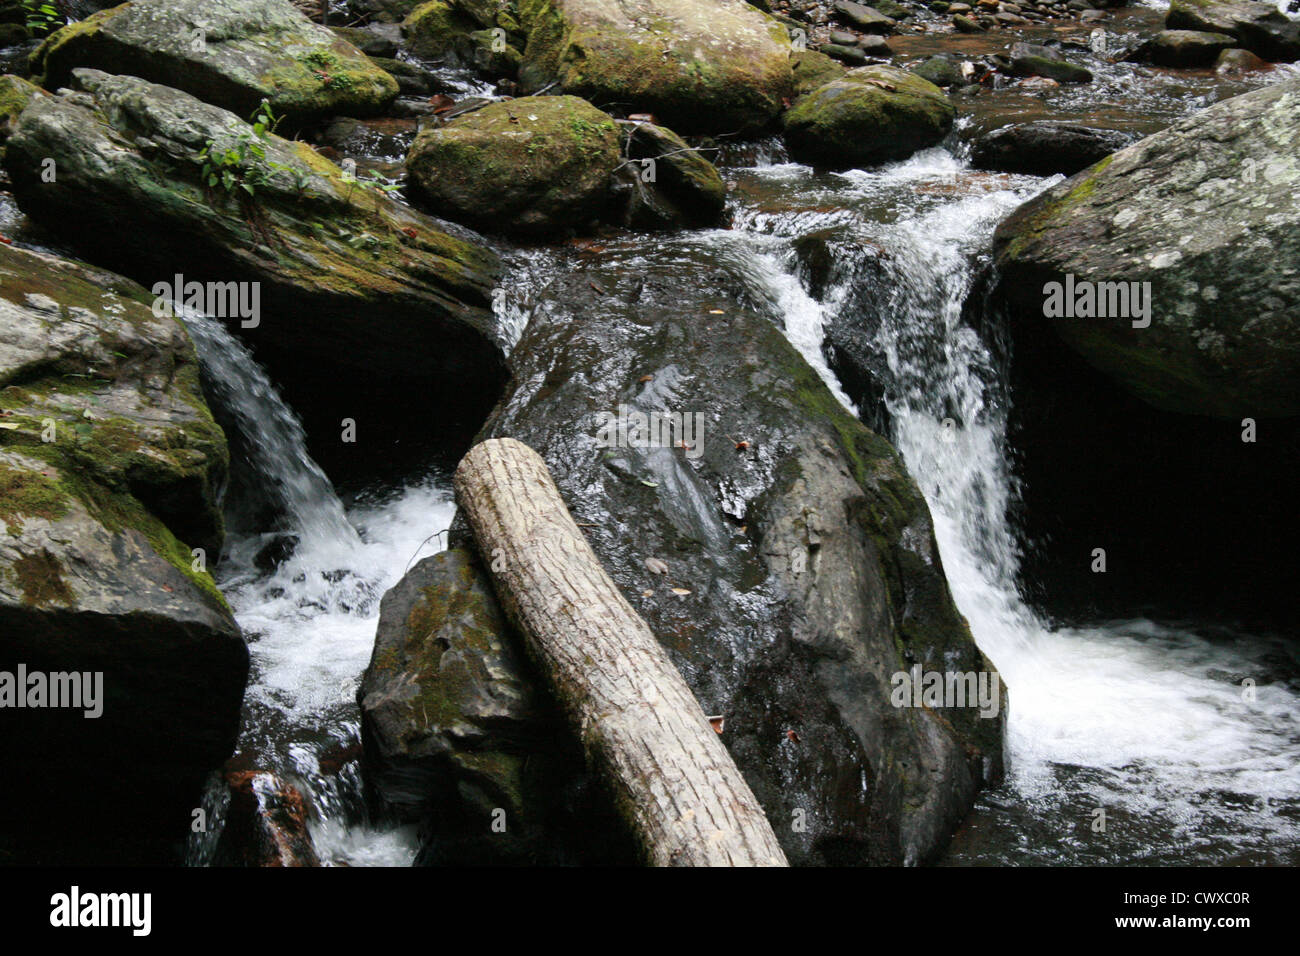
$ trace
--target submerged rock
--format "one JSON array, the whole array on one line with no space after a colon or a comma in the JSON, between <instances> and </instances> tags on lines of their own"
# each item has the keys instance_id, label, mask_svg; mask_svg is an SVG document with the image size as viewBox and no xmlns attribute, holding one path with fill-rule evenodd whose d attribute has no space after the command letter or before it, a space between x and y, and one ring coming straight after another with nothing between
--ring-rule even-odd
<instances>
[{"instance_id":1,"label":"submerged rock","mask_svg":"<svg viewBox=\"0 0 1300 956\"><path fill-rule=\"evenodd\" d=\"M1134 132L1099 128L1073 123L1048 120L1013 124L975 138L971 148L971 161L975 168L1043 176L1058 174L1072 175L1098 162L1113 152L1128 145L1138 138Z\"/></svg>"},{"instance_id":2,"label":"submerged rock","mask_svg":"<svg viewBox=\"0 0 1300 956\"><path fill-rule=\"evenodd\" d=\"M1171 411L1228 417L1300 414L1300 279L1292 265L1300 259L1300 170L1293 145L1300 134L1300 80L1291 80L1221 102L1137 143L1021 206L999 226L994 243L1001 293L1019 322L1050 323L1064 342L1097 369L1150 404ZM1071 300L1096 292L1092 306L1050 314L1046 294L1051 281Z\"/></svg>"},{"instance_id":3,"label":"submerged rock","mask_svg":"<svg viewBox=\"0 0 1300 956\"><path fill-rule=\"evenodd\" d=\"M785 138L793 156L801 160L835 168L865 166L905 158L919 149L937 144L949 132L957 112L941 89L908 71L888 66L872 66L853 70L799 99L783 116Z\"/></svg>"},{"instance_id":4,"label":"submerged rock","mask_svg":"<svg viewBox=\"0 0 1300 956\"><path fill-rule=\"evenodd\" d=\"M606 213L611 176L621 161L618 130L613 118L575 96L537 96L494 103L420 132L407 156L407 167L417 193L435 213L488 230L517 234L548 235L583 228Z\"/></svg>"},{"instance_id":5,"label":"submerged rock","mask_svg":"<svg viewBox=\"0 0 1300 956\"><path fill-rule=\"evenodd\" d=\"M307 824L307 810L302 793L275 774L263 771L232 771L225 775L224 782L230 796L224 827L217 847L214 865L254 867L314 867L321 866Z\"/></svg>"},{"instance_id":6,"label":"submerged rock","mask_svg":"<svg viewBox=\"0 0 1300 956\"><path fill-rule=\"evenodd\" d=\"M244 120L181 92L131 77L78 69L72 78L78 91L34 99L21 114L4 159L22 210L98 258L128 271L149 286L181 274L186 282L244 283L245 292L258 295L258 314L223 316L260 347L259 358L312 388L297 407L317 406L356 417L359 399L338 394L337 378L348 374L364 396L369 388L421 390L432 400L492 403L505 373L489 307L490 288L499 267L497 257L473 240L344 174L304 143L258 135ZM56 182L43 177L47 158L56 164Z\"/></svg>"},{"instance_id":7,"label":"submerged rock","mask_svg":"<svg viewBox=\"0 0 1300 956\"><path fill-rule=\"evenodd\" d=\"M122 277L0 244L0 671L101 673L100 714L87 719L82 708L5 710L0 755L6 766L41 766L41 801L20 788L0 799L1 828L18 842L66 839L72 846L53 857L64 861L168 861L169 844L183 838L204 775L230 755L237 731L249 657L238 628L206 568L217 560L223 534L218 497L228 468L227 441L203 402L193 345L177 320L152 314L152 296ZM87 792L95 792L94 827L75 826Z\"/></svg>"},{"instance_id":8,"label":"submerged rock","mask_svg":"<svg viewBox=\"0 0 1300 956\"><path fill-rule=\"evenodd\" d=\"M682 133L731 133L762 128L775 119L792 87L789 37L785 26L742 0L625 0L616 4L606 0L520 0L520 19L528 38L519 77L526 90L539 91L554 84L558 90L586 98L598 106L655 114L668 126Z\"/></svg>"},{"instance_id":9,"label":"submerged rock","mask_svg":"<svg viewBox=\"0 0 1300 956\"><path fill-rule=\"evenodd\" d=\"M247 116L265 98L277 114L285 114L297 122L335 114L373 115L383 111L398 95L397 82L352 45L325 28L310 21L286 0L133 0L74 23L48 38L32 56L32 69L50 90L67 84L74 68L83 67L133 75L187 92L205 101Z\"/></svg>"},{"instance_id":10,"label":"submerged rock","mask_svg":"<svg viewBox=\"0 0 1300 956\"><path fill-rule=\"evenodd\" d=\"M523 654L518 638L505 620L486 577L469 552L450 550L420 561L382 599L375 649L358 691L368 780L384 812L400 821L422 823L422 863L594 862L632 859L613 823L612 806L587 778L581 749L569 734ZM499 812L505 830L493 829L494 810Z\"/></svg>"},{"instance_id":11,"label":"submerged rock","mask_svg":"<svg viewBox=\"0 0 1300 956\"><path fill-rule=\"evenodd\" d=\"M1002 716L981 719L969 708L930 710L891 705L892 676L911 667L991 673L949 595L924 500L893 449L846 412L768 317L752 310L743 270L701 251L679 250L672 262L629 269L616 253L605 262L594 252L548 287L512 357L514 386L479 437L512 436L538 450L604 567L662 642L708 715L719 715L723 738L794 863L897 863L927 860L942 846L984 782L1000 775ZM671 430L623 442L614 423L656 411L680 416Z\"/></svg>"}]
</instances>

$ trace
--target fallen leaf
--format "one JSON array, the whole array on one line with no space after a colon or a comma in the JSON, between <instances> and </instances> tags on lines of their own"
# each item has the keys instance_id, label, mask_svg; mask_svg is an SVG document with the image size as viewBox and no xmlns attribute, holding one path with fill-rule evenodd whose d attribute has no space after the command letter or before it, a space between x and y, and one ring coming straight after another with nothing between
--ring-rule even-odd
<instances>
[{"instance_id":1,"label":"fallen leaf","mask_svg":"<svg viewBox=\"0 0 1300 956\"><path fill-rule=\"evenodd\" d=\"M654 488L658 487L658 482L646 479L641 479L641 484L642 484L648 487Z\"/></svg>"},{"instance_id":2,"label":"fallen leaf","mask_svg":"<svg viewBox=\"0 0 1300 956\"><path fill-rule=\"evenodd\" d=\"M719 309L711 309L708 314L725 314L723 310Z\"/></svg>"},{"instance_id":3,"label":"fallen leaf","mask_svg":"<svg viewBox=\"0 0 1300 956\"><path fill-rule=\"evenodd\" d=\"M679 596L684 596L689 595L692 593L689 589L677 588L676 587L671 589L672 593Z\"/></svg>"},{"instance_id":4,"label":"fallen leaf","mask_svg":"<svg viewBox=\"0 0 1300 956\"><path fill-rule=\"evenodd\" d=\"M786 733L787 738L792 742L796 744L800 742L800 738L798 734L793 730L787 730Z\"/></svg>"},{"instance_id":5,"label":"fallen leaf","mask_svg":"<svg viewBox=\"0 0 1300 956\"><path fill-rule=\"evenodd\" d=\"M716 733L721 734L724 732L725 724L725 715L719 715L715 716L708 716L707 718Z\"/></svg>"},{"instance_id":6,"label":"fallen leaf","mask_svg":"<svg viewBox=\"0 0 1300 956\"><path fill-rule=\"evenodd\" d=\"M13 423L0 423L0 428L8 430L17 430L21 427L17 424Z\"/></svg>"},{"instance_id":7,"label":"fallen leaf","mask_svg":"<svg viewBox=\"0 0 1300 956\"><path fill-rule=\"evenodd\" d=\"M647 589L642 592L642 597L647 598L652 597L654 593L652 590Z\"/></svg>"},{"instance_id":8,"label":"fallen leaf","mask_svg":"<svg viewBox=\"0 0 1300 956\"><path fill-rule=\"evenodd\" d=\"M645 375L638 379L638 383L643 383L648 382L653 380L654 376L652 375Z\"/></svg>"},{"instance_id":9,"label":"fallen leaf","mask_svg":"<svg viewBox=\"0 0 1300 956\"><path fill-rule=\"evenodd\" d=\"M667 564L660 559L652 557L645 560L645 566L652 574L666 574L669 569Z\"/></svg>"},{"instance_id":10,"label":"fallen leaf","mask_svg":"<svg viewBox=\"0 0 1300 956\"><path fill-rule=\"evenodd\" d=\"M606 290L599 285L593 281L589 281L589 286L596 292L601 295L606 294Z\"/></svg>"},{"instance_id":11,"label":"fallen leaf","mask_svg":"<svg viewBox=\"0 0 1300 956\"><path fill-rule=\"evenodd\" d=\"M414 239L418 237L418 232L413 228L408 227L401 230L410 238Z\"/></svg>"}]
</instances>

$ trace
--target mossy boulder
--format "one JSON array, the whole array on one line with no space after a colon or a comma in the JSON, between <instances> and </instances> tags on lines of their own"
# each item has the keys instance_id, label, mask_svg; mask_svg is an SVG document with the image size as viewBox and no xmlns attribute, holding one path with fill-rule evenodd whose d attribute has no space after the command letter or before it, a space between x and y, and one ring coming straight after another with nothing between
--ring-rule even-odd
<instances>
[{"instance_id":1,"label":"mossy boulder","mask_svg":"<svg viewBox=\"0 0 1300 956\"><path fill-rule=\"evenodd\" d=\"M512 386L478 438L515 437L538 450L605 570L662 643L707 714L723 716L721 737L763 807L791 863L922 863L940 850L984 783L1000 774L1003 716L980 718L971 708L921 709L890 704L892 676L918 663L927 669L992 673L950 597L925 501L896 450L853 417L782 334L780 307L755 294L747 266L703 244L674 244L672 257L628 263L626 248L584 249L581 263L549 283L512 355ZM692 429L659 433L653 441L620 441L608 421L624 406L631 417L656 411L687 417ZM459 517L452 541L468 540Z\"/></svg>"},{"instance_id":2,"label":"mossy boulder","mask_svg":"<svg viewBox=\"0 0 1300 956\"><path fill-rule=\"evenodd\" d=\"M1225 34L1186 30L1166 30L1155 34L1128 58L1140 62L1149 62L1158 66L1177 68L1206 67L1214 64L1221 52L1236 46L1238 42L1235 37Z\"/></svg>"},{"instance_id":3,"label":"mossy boulder","mask_svg":"<svg viewBox=\"0 0 1300 956\"><path fill-rule=\"evenodd\" d=\"M43 90L26 80L11 74L0 75L0 161L2 161L4 143L8 138L18 116L34 96L47 95Z\"/></svg>"},{"instance_id":4,"label":"mossy boulder","mask_svg":"<svg viewBox=\"0 0 1300 956\"><path fill-rule=\"evenodd\" d=\"M36 804L19 791L0 798L0 826L20 844L56 842L87 791L120 774L124 759L131 766L129 785L100 794L100 812L113 814L113 832L88 833L61 859L106 862L128 858L166 862L165 845L184 839L203 776L231 755L237 732L249 657L238 628L207 570L221 552L222 526L219 497L229 467L226 441L200 394L197 358L184 328L171 317L154 315L151 295L118 275L0 244L0 672L102 672L102 715L86 720L81 710L6 710L0 757L9 766L39 766L47 789ZM136 787L153 797L145 813Z\"/></svg>"},{"instance_id":5,"label":"mossy boulder","mask_svg":"<svg viewBox=\"0 0 1300 956\"><path fill-rule=\"evenodd\" d=\"M1292 79L1219 103L1133 145L1048 190L1016 210L998 227L995 242L1000 294L1016 325L1049 323L1067 347L1128 392L1166 411L1234 418L1300 414L1300 279L1293 265L1300 260L1300 165L1294 146L1300 134L1300 80ZM1068 282L1078 290L1068 311L1059 302L1048 311L1048 283ZM1084 304L1085 287L1093 292L1092 306Z\"/></svg>"},{"instance_id":6,"label":"mossy boulder","mask_svg":"<svg viewBox=\"0 0 1300 956\"><path fill-rule=\"evenodd\" d=\"M454 62L473 68L490 77L515 77L522 61L520 50L525 42L519 24L507 4L482 0L432 0L414 10L402 25L409 51L421 57Z\"/></svg>"},{"instance_id":7,"label":"mossy boulder","mask_svg":"<svg viewBox=\"0 0 1300 956\"><path fill-rule=\"evenodd\" d=\"M864 166L905 158L919 149L939 143L950 130L957 112L941 88L905 70L888 66L870 66L851 71L799 99L782 117L786 141L794 158L833 168Z\"/></svg>"},{"instance_id":8,"label":"mossy boulder","mask_svg":"<svg viewBox=\"0 0 1300 956\"><path fill-rule=\"evenodd\" d=\"M791 65L793 77L792 93L796 96L800 96L841 77L846 73L846 68L840 63L823 53L805 50L793 53L791 57Z\"/></svg>"},{"instance_id":9,"label":"mossy boulder","mask_svg":"<svg viewBox=\"0 0 1300 956\"><path fill-rule=\"evenodd\" d=\"M374 652L358 691L367 778L382 811L402 821L424 823L421 863L615 862L618 837L602 847L602 818L613 818L608 801L587 779L581 749L544 691L494 596L486 575L469 552L452 549L418 562L382 599ZM492 830L494 810L505 811L505 833Z\"/></svg>"},{"instance_id":10,"label":"mossy boulder","mask_svg":"<svg viewBox=\"0 0 1300 956\"><path fill-rule=\"evenodd\" d=\"M556 84L561 91L584 97L598 106L651 113L680 133L759 130L774 120L793 87L787 27L742 0L520 0L520 18L528 39L519 78L526 89L536 91Z\"/></svg>"},{"instance_id":11,"label":"mossy boulder","mask_svg":"<svg viewBox=\"0 0 1300 956\"><path fill-rule=\"evenodd\" d=\"M72 79L78 90L31 101L6 148L5 163L22 210L83 248L87 256L127 271L149 288L181 272L188 282L257 282L261 315L251 322L226 318L259 348L259 359L313 384L311 403L330 403L342 376L362 392L375 388L491 404L503 382L504 368L490 308L490 291L500 264L471 234L432 219L345 174L305 144L269 134L262 138L240 117L181 92L136 78L78 69ZM204 150L219 159L242 149L246 156L204 176ZM58 181L43 180L45 158L54 158Z\"/></svg>"},{"instance_id":12,"label":"mossy boulder","mask_svg":"<svg viewBox=\"0 0 1300 956\"><path fill-rule=\"evenodd\" d=\"M619 218L628 228L657 229L684 226L714 226L721 224L726 200L726 187L718 171L699 149L693 148L671 130L644 121L619 121L626 162L619 166L616 191L621 211Z\"/></svg>"},{"instance_id":13,"label":"mossy boulder","mask_svg":"<svg viewBox=\"0 0 1300 956\"><path fill-rule=\"evenodd\" d=\"M448 123L424 129L414 141L406 161L415 191L436 214L494 231L525 235L545 235L581 228L604 214L610 189L610 177L621 162L617 124L611 117L575 96L536 96L495 103L455 117Z\"/></svg>"},{"instance_id":14,"label":"mossy boulder","mask_svg":"<svg viewBox=\"0 0 1300 956\"><path fill-rule=\"evenodd\" d=\"M326 28L312 22L286 0L133 0L69 25L48 38L31 56L31 70L48 90L65 85L73 69L83 67L137 76L187 92L205 101L247 116L266 98L274 111L298 123L336 114L366 116L381 113L398 95L397 83L356 48Z\"/></svg>"}]
</instances>

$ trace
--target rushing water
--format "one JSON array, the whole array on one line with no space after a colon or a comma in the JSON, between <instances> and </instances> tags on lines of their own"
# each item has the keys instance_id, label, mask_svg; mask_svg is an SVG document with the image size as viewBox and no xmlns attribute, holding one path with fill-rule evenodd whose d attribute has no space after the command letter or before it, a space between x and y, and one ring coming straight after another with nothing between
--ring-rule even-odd
<instances>
[{"instance_id":1,"label":"rushing water","mask_svg":"<svg viewBox=\"0 0 1300 956\"><path fill-rule=\"evenodd\" d=\"M1007 783L983 797L947 859L957 864L1295 862L1300 858L1300 734L1295 682L1261 680L1252 701L1241 691L1242 676L1297 672L1294 649L1265 637L1135 620L1053 630L1022 602L1017 589L1020 552L1008 518L1016 496L1006 435L1008 397L993 355L977 332L961 322L961 310L999 219L1051 181L972 171L955 148L932 149L882 169L823 175L787 161L775 140L750 150L758 165L730 168L732 229L617 238L629 265L676 256L686 270L716 263L745 278L757 307L766 309L846 406L854 408L825 359L826 329L845 314L868 319L891 436L928 499L953 597L1010 690ZM250 641L253 663L239 754L254 768L276 771L308 795L313 838L324 863L408 865L416 846L411 830L376 827L367 820L358 777L359 722L354 693L373 646L379 599L416 559L438 549L453 512L445 475L416 476L407 486L341 501L306 451L301 426L249 354L214 321L190 317L210 393L232 435L236 478L228 511L231 534L217 577ZM513 348L548 277L568 261L560 250L537 248L510 252L512 270L495 305L502 339ZM1160 75L1146 78L1145 113L1168 120L1220 95ZM1061 91L1057 107L1081 109L1117 97L1134 82L1134 67L1095 60L1099 81L1090 92ZM814 291L801 269L799 241L829 231L842 251L826 282ZM192 847L192 862L208 860L209 841Z\"/></svg>"}]
</instances>

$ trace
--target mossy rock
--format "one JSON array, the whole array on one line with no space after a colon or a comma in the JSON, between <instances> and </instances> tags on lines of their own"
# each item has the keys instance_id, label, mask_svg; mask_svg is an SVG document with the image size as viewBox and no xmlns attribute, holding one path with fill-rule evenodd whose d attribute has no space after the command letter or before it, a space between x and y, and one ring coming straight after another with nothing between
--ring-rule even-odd
<instances>
[{"instance_id":1,"label":"mossy rock","mask_svg":"<svg viewBox=\"0 0 1300 956\"><path fill-rule=\"evenodd\" d=\"M792 89L789 36L784 25L741 0L631 0L618 4L605 0L520 0L520 19L528 35L520 78L526 89L537 90L552 85L602 106L652 114L681 133L756 131L774 120Z\"/></svg>"},{"instance_id":2,"label":"mossy rock","mask_svg":"<svg viewBox=\"0 0 1300 956\"><path fill-rule=\"evenodd\" d=\"M620 166L618 193L625 199L621 217L624 226L643 229L716 226L721 224L726 201L726 187L717 169L704 155L671 130L643 121L619 121L626 162Z\"/></svg>"},{"instance_id":3,"label":"mossy rock","mask_svg":"<svg viewBox=\"0 0 1300 956\"><path fill-rule=\"evenodd\" d=\"M32 54L30 68L48 90L66 85L73 68L89 67L112 73L126 73L183 90L205 101L247 116L266 98L275 112L300 123L335 114L365 116L381 113L398 95L397 83L349 42L303 16L288 0L136 0L92 15L53 34Z\"/></svg>"},{"instance_id":4,"label":"mossy rock","mask_svg":"<svg viewBox=\"0 0 1300 956\"><path fill-rule=\"evenodd\" d=\"M940 88L910 72L890 66L870 66L851 71L799 99L783 117L786 141L794 157L831 168L865 166L905 158L919 149L939 143L950 129L957 111Z\"/></svg>"},{"instance_id":5,"label":"mossy rock","mask_svg":"<svg viewBox=\"0 0 1300 956\"><path fill-rule=\"evenodd\" d=\"M620 162L619 135L614 119L575 96L537 96L501 102L458 116L447 124L425 129L416 139L407 158L407 168L419 195L438 215L494 231L526 235L546 235L581 227L603 215L610 187L610 177Z\"/></svg>"},{"instance_id":6,"label":"mossy rock","mask_svg":"<svg viewBox=\"0 0 1300 956\"><path fill-rule=\"evenodd\" d=\"M815 51L801 51L792 54L791 63L794 80L793 93L797 96L801 96L845 75L847 69L840 63L823 53Z\"/></svg>"}]
</instances>

